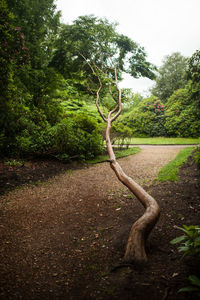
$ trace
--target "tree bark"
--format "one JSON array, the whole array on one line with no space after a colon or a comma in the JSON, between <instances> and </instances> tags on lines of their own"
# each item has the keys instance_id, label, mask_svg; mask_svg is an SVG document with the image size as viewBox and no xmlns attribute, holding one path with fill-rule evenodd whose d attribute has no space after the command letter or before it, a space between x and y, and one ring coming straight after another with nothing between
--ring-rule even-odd
<instances>
[{"instance_id":1,"label":"tree bark","mask_svg":"<svg viewBox=\"0 0 200 300\"><path fill-rule=\"evenodd\" d=\"M131 229L126 247L124 258L126 262L133 262L143 263L147 261L147 257L145 249L145 243L151 231L155 225L159 217L160 213L160 209L157 203L153 197L152 197L140 186L131 178L125 174L118 162L116 160L114 152L111 144L110 137L110 132L112 119L111 118L111 113L109 113L107 121L106 140L106 144L108 153L110 158L110 164L116 175L119 180L137 197L144 207L145 209L143 216L138 219L133 225Z\"/></svg>"}]
</instances>

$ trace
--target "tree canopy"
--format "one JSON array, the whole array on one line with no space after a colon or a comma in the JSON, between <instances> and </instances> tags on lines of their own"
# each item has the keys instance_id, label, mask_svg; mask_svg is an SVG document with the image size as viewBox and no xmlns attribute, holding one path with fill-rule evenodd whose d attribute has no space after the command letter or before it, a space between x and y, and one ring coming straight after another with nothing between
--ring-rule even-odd
<instances>
[{"instance_id":1,"label":"tree canopy","mask_svg":"<svg viewBox=\"0 0 200 300\"><path fill-rule=\"evenodd\" d=\"M186 71L186 77L189 81L190 79L192 94L196 101L199 107L200 105L200 50L197 50L191 57L188 61L188 65Z\"/></svg>"},{"instance_id":2,"label":"tree canopy","mask_svg":"<svg viewBox=\"0 0 200 300\"><path fill-rule=\"evenodd\" d=\"M184 76L186 69L187 63L187 59L178 52L176 52L170 55L169 55L164 58L162 66L158 69L158 74L156 78L156 82L155 86L152 90L153 95L157 96L158 97L164 102L166 102L168 98L172 95L175 90L179 89L184 87L187 81L185 77Z\"/></svg>"},{"instance_id":3,"label":"tree canopy","mask_svg":"<svg viewBox=\"0 0 200 300\"><path fill-rule=\"evenodd\" d=\"M79 83L83 83L86 78L92 81L96 79L93 75L88 63L94 63L102 71L108 74L108 76L113 76L113 68L116 67L118 71L118 76L122 77L122 72L126 72L137 78L141 76L147 77L153 79L155 67L146 60L146 54L143 48L126 36L117 33L116 28L117 24L113 23L109 23L107 19L101 19L91 15L89 16L82 16L75 20L72 25L63 25L59 36L56 42L56 49L52 60L50 64L66 78L77 80Z\"/></svg>"}]
</instances>

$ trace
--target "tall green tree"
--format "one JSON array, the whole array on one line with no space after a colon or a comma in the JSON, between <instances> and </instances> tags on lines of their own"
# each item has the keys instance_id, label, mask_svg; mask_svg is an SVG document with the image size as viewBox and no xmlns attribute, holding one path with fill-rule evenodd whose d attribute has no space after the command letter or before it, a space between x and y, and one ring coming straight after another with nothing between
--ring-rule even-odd
<instances>
[{"instance_id":1,"label":"tall green tree","mask_svg":"<svg viewBox=\"0 0 200 300\"><path fill-rule=\"evenodd\" d=\"M59 21L60 13L56 11L56 7L53 0L25 0L7 0L8 6L14 17L13 24L23 32L29 54L29 66L26 65L24 69L16 70L15 75L16 80L15 84L25 93L30 93L29 101L32 100L34 106L39 106L43 101L45 102L45 95L49 93L52 89L51 86L57 82L55 72L47 67L52 57L54 45L54 40L59 29ZM46 102L42 105L45 106Z\"/></svg>"},{"instance_id":2,"label":"tall green tree","mask_svg":"<svg viewBox=\"0 0 200 300\"><path fill-rule=\"evenodd\" d=\"M154 78L154 66L146 60L146 54L143 48L126 36L121 34L117 33L116 28L117 24L113 23L109 23L107 19L101 19L91 15L89 16L82 16L75 20L72 25L63 25L63 26L56 44L56 50L50 65L60 72L65 78L72 79L76 82L80 89L85 88L88 84L91 88L93 82L98 82L97 78L93 73L89 65L95 63L96 68L107 74L107 76L113 78L113 67L117 67L118 73L118 78L122 77L122 72L128 73L135 77L143 76L152 79Z\"/></svg>"},{"instance_id":3,"label":"tall green tree","mask_svg":"<svg viewBox=\"0 0 200 300\"><path fill-rule=\"evenodd\" d=\"M7 98L9 90L9 86L12 81L15 69L20 67L26 64L29 56L27 52L28 50L25 44L24 35L20 27L16 27L14 24L14 15L10 12L6 2L4 0L0 2L0 17L1 15L0 22L0 64L1 70L0 75L1 97Z\"/></svg>"},{"instance_id":4,"label":"tall green tree","mask_svg":"<svg viewBox=\"0 0 200 300\"><path fill-rule=\"evenodd\" d=\"M192 56L192 57L187 60L185 76L183 77L188 81L184 88L176 90L169 98L166 104L166 121L165 125L168 135L176 136L191 137L199 137L200 127L200 93L200 52L198 49Z\"/></svg>"},{"instance_id":5,"label":"tall green tree","mask_svg":"<svg viewBox=\"0 0 200 300\"><path fill-rule=\"evenodd\" d=\"M30 53L30 57L31 67L35 69L39 69L44 66L47 66L51 59L53 47L53 41L58 31L59 25L60 12L56 12L56 5L54 4L54 0L7 0L9 10L13 13L14 17L14 25L20 27L25 37L27 47Z\"/></svg>"},{"instance_id":6,"label":"tall green tree","mask_svg":"<svg viewBox=\"0 0 200 300\"><path fill-rule=\"evenodd\" d=\"M200 105L200 50L197 50L191 57L188 61L186 72L186 76L187 80L189 80L191 85L190 86L192 94L192 97L195 99L199 109Z\"/></svg>"},{"instance_id":7,"label":"tall green tree","mask_svg":"<svg viewBox=\"0 0 200 300\"><path fill-rule=\"evenodd\" d=\"M22 144L28 145L31 138L34 134L39 138L39 133L47 126L49 121L52 125L59 120L59 107L53 98L55 89L61 81L61 76L48 66L52 54L55 35L59 28L59 13L56 12L56 8L53 0L42 1L22 0L9 0L0 2L1 14L0 28L1 38L0 52L1 56L1 63L0 82L2 86L1 91L1 105L0 128L1 136L0 145L5 153L13 152L11 149L17 148L18 141L23 141Z\"/></svg>"},{"instance_id":8,"label":"tall green tree","mask_svg":"<svg viewBox=\"0 0 200 300\"><path fill-rule=\"evenodd\" d=\"M6 1L1 1L0 4L0 67L0 91L1 89L0 98L0 147L5 144L7 140L11 139L16 131L16 124L18 117L18 112L21 111L21 101L18 99L14 82L15 70L20 70L23 66L27 64L28 59L29 55L25 44L24 35L20 28L14 25L14 16L9 10Z\"/></svg>"},{"instance_id":9,"label":"tall green tree","mask_svg":"<svg viewBox=\"0 0 200 300\"><path fill-rule=\"evenodd\" d=\"M178 89L183 88L187 82L186 78L184 76L186 70L187 64L187 59L178 52L172 53L174 54L169 55L164 58L162 66L158 69L158 74L155 81L156 81L155 85L152 89L152 94L160 98L160 100L166 103L168 98Z\"/></svg>"},{"instance_id":10,"label":"tall green tree","mask_svg":"<svg viewBox=\"0 0 200 300\"><path fill-rule=\"evenodd\" d=\"M197 107L196 102L192 96L191 91L187 86L186 88L175 91L168 100L166 106L166 110L165 115L166 119L165 126L168 136L189 137L199 137L200 133L200 111Z\"/></svg>"}]
</instances>

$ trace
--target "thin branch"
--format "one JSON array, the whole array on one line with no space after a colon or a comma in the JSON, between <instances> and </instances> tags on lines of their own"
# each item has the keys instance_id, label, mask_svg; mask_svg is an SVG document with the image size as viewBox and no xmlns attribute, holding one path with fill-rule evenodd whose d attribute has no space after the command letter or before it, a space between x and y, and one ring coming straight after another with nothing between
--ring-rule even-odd
<instances>
[{"instance_id":1,"label":"thin branch","mask_svg":"<svg viewBox=\"0 0 200 300\"><path fill-rule=\"evenodd\" d=\"M102 83L100 78L95 71L93 67L90 63L91 62L88 62L86 58L83 54L79 52L79 54L85 61L89 66L91 69L94 75L96 75L98 79L100 87L99 85L99 87L96 93L96 106L99 113L103 120L106 122L107 120L101 111L99 105L99 101L100 97L99 95L100 91L102 88ZM98 69L98 67L94 64L96 63L93 63L96 69Z\"/></svg>"},{"instance_id":2,"label":"thin branch","mask_svg":"<svg viewBox=\"0 0 200 300\"><path fill-rule=\"evenodd\" d=\"M113 99L114 99L115 101L114 96L111 89L111 85L109 83L109 92Z\"/></svg>"},{"instance_id":3,"label":"thin branch","mask_svg":"<svg viewBox=\"0 0 200 300\"><path fill-rule=\"evenodd\" d=\"M109 90L110 94L114 100L115 100L114 96L111 90L111 85L109 85ZM111 114L113 114L118 108L118 103L117 103L113 110L112 109Z\"/></svg>"},{"instance_id":4,"label":"thin branch","mask_svg":"<svg viewBox=\"0 0 200 300\"><path fill-rule=\"evenodd\" d=\"M117 119L117 118L120 114L122 110L121 95L121 89L119 87L117 79L117 71L115 67L115 84L117 88L118 92L118 107L119 109L117 113L112 117L111 122L112 122ZM118 109L114 110L115 111Z\"/></svg>"},{"instance_id":5,"label":"thin branch","mask_svg":"<svg viewBox=\"0 0 200 300\"><path fill-rule=\"evenodd\" d=\"M94 95L95 93L95 91L94 93L87 82L86 81L87 89L88 89L90 93Z\"/></svg>"},{"instance_id":6,"label":"thin branch","mask_svg":"<svg viewBox=\"0 0 200 300\"><path fill-rule=\"evenodd\" d=\"M78 51L79 54L85 61L89 66L94 74L95 74L95 72L91 64L89 63L84 55Z\"/></svg>"},{"instance_id":7,"label":"thin branch","mask_svg":"<svg viewBox=\"0 0 200 300\"><path fill-rule=\"evenodd\" d=\"M118 85L117 75L117 71L115 67L115 84L117 88L118 92L118 102L114 109L110 111L109 116L111 123L115 120L117 119L117 118L120 114L122 109L121 100L121 90ZM79 52L80 56L82 57L92 70L93 74L97 76L99 83L99 88L97 91L96 96L97 94L96 103L97 109L100 115L105 122L107 122L107 120L103 114L99 106L99 101L100 97L99 95L100 91L102 88L102 83L100 77L94 69L92 65L88 62L86 58L83 54ZM97 70L105 75L107 75L101 70L100 70L98 66L93 62L93 64L96 69ZM111 89L109 84L109 91L111 95L113 98L114 99ZM115 112L117 111L118 108L118 112L111 118L111 115Z\"/></svg>"},{"instance_id":8,"label":"thin branch","mask_svg":"<svg viewBox=\"0 0 200 300\"><path fill-rule=\"evenodd\" d=\"M100 85L98 90L97 91L96 96L97 94L96 101L96 106L99 113L102 118L106 123L107 121L107 120L103 114L99 106L99 101L100 97L99 95L100 91L102 88L102 82L99 75L98 76L96 72L95 74L97 77ZM93 63L95 67L95 68L99 69L98 68L94 62Z\"/></svg>"},{"instance_id":9,"label":"thin branch","mask_svg":"<svg viewBox=\"0 0 200 300\"><path fill-rule=\"evenodd\" d=\"M102 118L106 123L107 121L107 120L101 111L100 107L99 106L99 97L100 99L99 94L102 87L102 84L100 80L99 76L98 76L100 84L100 86L98 90L97 91L96 96L97 94L96 101L96 106L99 113Z\"/></svg>"}]
</instances>

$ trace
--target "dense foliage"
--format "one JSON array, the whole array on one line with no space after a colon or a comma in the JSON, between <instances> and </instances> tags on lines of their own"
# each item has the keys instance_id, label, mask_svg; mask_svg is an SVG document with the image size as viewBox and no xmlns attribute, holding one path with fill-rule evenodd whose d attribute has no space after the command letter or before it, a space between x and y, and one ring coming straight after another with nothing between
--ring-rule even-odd
<instances>
[{"instance_id":1,"label":"dense foliage","mask_svg":"<svg viewBox=\"0 0 200 300\"><path fill-rule=\"evenodd\" d=\"M191 98L191 94L187 87L184 89L180 89L174 92L167 102L166 107L166 122L165 124L168 136L172 136L193 137L198 137L200 132L200 111L197 107L196 102Z\"/></svg>"},{"instance_id":2,"label":"dense foliage","mask_svg":"<svg viewBox=\"0 0 200 300\"><path fill-rule=\"evenodd\" d=\"M183 252L183 254L182 259L186 256L190 256L193 260L197 266L199 266L200 258L200 229L198 225L194 225L186 226L188 225L183 225L183 227L178 227L178 229L182 231L184 234L178 237L177 237L170 242L172 244L179 244L178 249L179 252ZM199 272L197 271L198 272L194 275L190 275L188 278L190 285L182 288L178 292L182 292L193 293L195 297L191 299L195 299L200 297L200 281Z\"/></svg>"},{"instance_id":3,"label":"dense foliage","mask_svg":"<svg viewBox=\"0 0 200 300\"><path fill-rule=\"evenodd\" d=\"M1 11L0 32L1 39L0 50L1 57L0 61L1 65L0 80L1 87L0 104L0 150L3 155L52 155L67 158L90 158L102 152L102 138L99 133L103 131L100 119L94 107L95 95L90 92L95 91L97 81L87 62L94 63L104 71L111 74L110 56L114 56L113 63L117 66L120 79L125 71L136 77L143 76L154 78L153 70L156 68L146 60L146 54L143 48L126 36L118 34L116 30L116 24L109 23L107 19L99 19L93 16L83 16L74 21L72 25L60 24L60 13L56 11L54 0L26 0L3 0L0 4ZM106 89L104 89L102 102L107 108L113 104Z\"/></svg>"},{"instance_id":4,"label":"dense foliage","mask_svg":"<svg viewBox=\"0 0 200 300\"><path fill-rule=\"evenodd\" d=\"M187 59L178 52L176 52L170 55L169 55L164 58L162 66L158 69L158 74L156 78L156 83L154 87L152 90L153 95L157 96L162 101L165 103L168 99L177 89L184 88L184 87L186 83L186 79L184 78L184 74L186 69L187 63Z\"/></svg>"},{"instance_id":5,"label":"dense foliage","mask_svg":"<svg viewBox=\"0 0 200 300\"><path fill-rule=\"evenodd\" d=\"M1 0L0 5L0 85L1 89L0 100L0 150L3 155L51 155L64 158L90 158L102 152L102 138L104 131L104 127L95 107L95 93L99 83L98 78L92 71L91 65L109 78L108 83L112 83L113 75L113 65L117 67L117 74L120 82L125 72L137 78L141 76L155 79L155 67L147 60L144 48L139 45L128 37L117 32L117 24L92 16L81 16L70 25L60 24L60 13L56 11L54 0ZM159 70L152 96L146 99L128 89L122 89L123 114L120 119L113 124L112 135L112 140L135 136L199 136L200 129L199 82L199 68L200 54L197 50L188 61L178 53L172 55L166 58L163 65ZM105 111L113 107L115 103L109 92L107 83L101 93L101 104ZM116 89L112 88L112 94L117 98Z\"/></svg>"},{"instance_id":6,"label":"dense foliage","mask_svg":"<svg viewBox=\"0 0 200 300\"><path fill-rule=\"evenodd\" d=\"M148 137L149 136L164 136L165 134L165 126L164 128L165 116L164 114L165 106L157 97L153 96L145 99L142 99L137 106L135 106L132 110L125 114L120 118L120 122L132 129L132 132L134 136Z\"/></svg>"},{"instance_id":7,"label":"dense foliage","mask_svg":"<svg viewBox=\"0 0 200 300\"><path fill-rule=\"evenodd\" d=\"M2 90L0 106L1 106L0 118L0 146L1 152L5 155L46 154L51 155L60 156L65 154L65 158L73 156L80 158L91 157L101 152L102 146L102 140L99 134L98 123L95 119L91 119L85 111L78 119L71 112L77 103L81 102L79 91L69 82L68 82L57 72L49 65L52 59L55 46L55 40L60 29L60 23L59 19L60 15L56 10L53 0L33 1L30 0L26 1L7 0L1 2L1 22L0 26L1 34L1 77L0 79ZM67 109L63 103L72 102L72 109Z\"/></svg>"},{"instance_id":8,"label":"dense foliage","mask_svg":"<svg viewBox=\"0 0 200 300\"><path fill-rule=\"evenodd\" d=\"M97 79L94 75L89 65L94 63L100 70L108 74L112 77L113 75L113 64L118 70L118 74L120 78L122 72L126 72L135 77L144 76L153 79L155 76L153 72L156 68L146 60L146 54L143 48L126 36L117 33L115 23L109 23L107 19L100 19L92 15L90 16L82 16L75 20L72 25L63 25L59 37L56 42L56 49L51 62L50 65L55 67L65 78L72 79L77 82L77 84L88 87L89 83L91 86Z\"/></svg>"},{"instance_id":9,"label":"dense foliage","mask_svg":"<svg viewBox=\"0 0 200 300\"><path fill-rule=\"evenodd\" d=\"M132 97L125 91L128 102L124 104L125 112L118 122L129 127L132 131L133 136L148 137L148 136L189 137L199 137L200 133L200 108L199 104L200 88L199 78L200 70L200 52L196 51L191 58L187 60L178 53L175 53L170 56L167 56L163 64L159 70L159 74L156 80L156 84L152 91L153 95L146 99L137 97L133 94Z\"/></svg>"},{"instance_id":10,"label":"dense foliage","mask_svg":"<svg viewBox=\"0 0 200 300\"><path fill-rule=\"evenodd\" d=\"M192 96L196 101L198 106L200 106L200 50L197 50L188 61L188 63L186 71L186 77L189 81L190 79L190 88L192 95Z\"/></svg>"}]
</instances>

